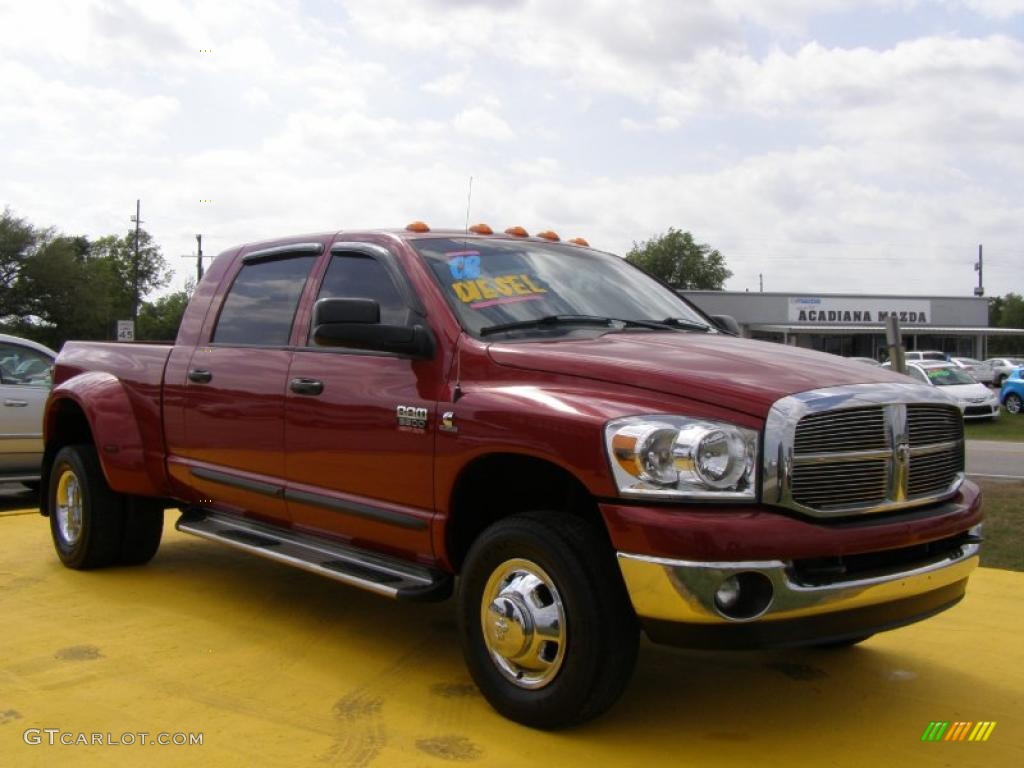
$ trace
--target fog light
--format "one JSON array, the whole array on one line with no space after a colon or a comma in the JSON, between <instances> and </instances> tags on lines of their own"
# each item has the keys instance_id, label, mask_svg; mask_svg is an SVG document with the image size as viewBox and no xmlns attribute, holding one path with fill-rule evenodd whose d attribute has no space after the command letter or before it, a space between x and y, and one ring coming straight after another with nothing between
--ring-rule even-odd
<instances>
[{"instance_id":1,"label":"fog light","mask_svg":"<svg viewBox=\"0 0 1024 768\"><path fill-rule=\"evenodd\" d=\"M751 619L761 615L768 609L773 597L773 587L771 581L763 574L753 570L732 575L722 581L715 593L714 600L717 610L726 618L737 620Z\"/></svg>"},{"instance_id":2,"label":"fog light","mask_svg":"<svg viewBox=\"0 0 1024 768\"><path fill-rule=\"evenodd\" d=\"M740 598L740 584L737 576L731 576L722 582L715 594L715 602L720 611L727 612L733 608Z\"/></svg>"}]
</instances>

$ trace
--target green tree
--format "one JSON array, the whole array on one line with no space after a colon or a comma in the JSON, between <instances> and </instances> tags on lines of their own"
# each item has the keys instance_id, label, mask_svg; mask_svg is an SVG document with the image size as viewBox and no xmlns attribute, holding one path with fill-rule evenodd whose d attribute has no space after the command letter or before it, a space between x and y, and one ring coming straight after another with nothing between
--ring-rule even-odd
<instances>
[{"instance_id":1,"label":"green tree","mask_svg":"<svg viewBox=\"0 0 1024 768\"><path fill-rule=\"evenodd\" d=\"M1015 293L1008 293L1002 300L998 321L999 327L1010 328L1024 328L1024 297Z\"/></svg>"},{"instance_id":2,"label":"green tree","mask_svg":"<svg viewBox=\"0 0 1024 768\"><path fill-rule=\"evenodd\" d=\"M144 302L140 308L138 326L136 336L138 340L157 341L175 341L181 320L190 298L192 286L191 282L185 289L160 298L153 302Z\"/></svg>"},{"instance_id":3,"label":"green tree","mask_svg":"<svg viewBox=\"0 0 1024 768\"><path fill-rule=\"evenodd\" d=\"M90 249L91 259L108 260L116 280L115 288L127 302L128 313L123 315L122 320L130 318L135 255L135 230L130 230L122 237L111 235L100 238L93 242ZM147 231L140 229L139 238L138 290L141 308L141 299L154 291L167 285L170 279L169 268L158 246Z\"/></svg>"},{"instance_id":4,"label":"green tree","mask_svg":"<svg viewBox=\"0 0 1024 768\"><path fill-rule=\"evenodd\" d=\"M40 234L28 222L13 215L7 207L0 216L0 319L19 314L12 291L25 259L34 251Z\"/></svg>"},{"instance_id":5,"label":"green tree","mask_svg":"<svg viewBox=\"0 0 1024 768\"><path fill-rule=\"evenodd\" d=\"M1014 293L1009 293L1002 297L994 297L989 300L989 323L990 327L1011 328L1024 328L1024 296ZM988 354L992 356L1018 356L1024 353L1024 335L1015 335L1008 335L990 336L988 342Z\"/></svg>"},{"instance_id":6,"label":"green tree","mask_svg":"<svg viewBox=\"0 0 1024 768\"><path fill-rule=\"evenodd\" d=\"M108 264L88 259L89 242L83 237L47 236L34 252L24 259L17 278L11 290L12 302L17 315L12 331L58 348L68 338L99 339L107 338L109 321L114 311L111 298L115 295L114 275Z\"/></svg>"},{"instance_id":7,"label":"green tree","mask_svg":"<svg viewBox=\"0 0 1024 768\"><path fill-rule=\"evenodd\" d=\"M627 260L676 289L722 290L725 282L733 274L726 266L724 257L719 251L704 243L697 243L690 232L677 230L670 227L668 232L639 244L635 243L627 255Z\"/></svg>"}]
</instances>

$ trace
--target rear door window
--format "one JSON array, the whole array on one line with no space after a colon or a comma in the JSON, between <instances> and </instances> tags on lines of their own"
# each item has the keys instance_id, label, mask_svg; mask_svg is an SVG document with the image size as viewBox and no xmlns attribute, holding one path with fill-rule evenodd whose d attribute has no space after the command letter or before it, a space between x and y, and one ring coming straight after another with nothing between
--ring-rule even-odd
<instances>
[{"instance_id":1,"label":"rear door window","mask_svg":"<svg viewBox=\"0 0 1024 768\"><path fill-rule=\"evenodd\" d=\"M285 255L244 265L236 277L223 304L212 339L212 343L232 345L286 346L289 342L291 330L299 299L308 276L317 256L311 253L285 254Z\"/></svg>"}]
</instances>

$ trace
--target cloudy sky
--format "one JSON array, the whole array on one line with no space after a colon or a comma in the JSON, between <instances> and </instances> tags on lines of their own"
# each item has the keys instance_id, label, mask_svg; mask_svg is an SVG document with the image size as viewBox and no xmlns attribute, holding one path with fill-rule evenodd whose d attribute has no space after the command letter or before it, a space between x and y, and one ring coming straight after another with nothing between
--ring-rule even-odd
<instances>
[{"instance_id":1,"label":"cloudy sky","mask_svg":"<svg viewBox=\"0 0 1024 768\"><path fill-rule=\"evenodd\" d=\"M92 236L127 230L137 196L143 200L143 219L177 269L176 287L194 270L194 233L202 232L207 253L261 237L351 227L394 227L419 218L438 228L465 224L468 180L473 177L471 221L586 236L594 246L617 253L674 225L721 249L735 274L726 288L757 290L760 273L767 291L971 294L978 243L984 243L986 293L1024 292L1024 0L242 0L238 1L0 0L0 203L37 224Z\"/></svg>"}]
</instances>

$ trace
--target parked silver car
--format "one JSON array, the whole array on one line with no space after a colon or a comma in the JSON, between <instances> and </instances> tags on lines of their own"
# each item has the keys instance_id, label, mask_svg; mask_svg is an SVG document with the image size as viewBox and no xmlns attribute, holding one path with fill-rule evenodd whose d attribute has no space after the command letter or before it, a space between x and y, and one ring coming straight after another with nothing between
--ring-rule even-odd
<instances>
[{"instance_id":1,"label":"parked silver car","mask_svg":"<svg viewBox=\"0 0 1024 768\"><path fill-rule=\"evenodd\" d=\"M994 379L994 375L992 366L985 362L973 358L965 357L951 357L950 362L968 373L977 381L984 384L989 385L993 384Z\"/></svg>"},{"instance_id":2,"label":"parked silver car","mask_svg":"<svg viewBox=\"0 0 1024 768\"><path fill-rule=\"evenodd\" d=\"M42 432L42 411L52 382L52 368L56 353L44 345L10 335L0 334L0 397L3 407L0 413L0 482L18 481L34 489L38 487L43 449Z\"/></svg>"},{"instance_id":3,"label":"parked silver car","mask_svg":"<svg viewBox=\"0 0 1024 768\"><path fill-rule=\"evenodd\" d=\"M993 383L997 386L1001 387L1003 383L1012 373L1017 368L1024 367L1024 358L991 358L984 361L993 367Z\"/></svg>"}]
</instances>

